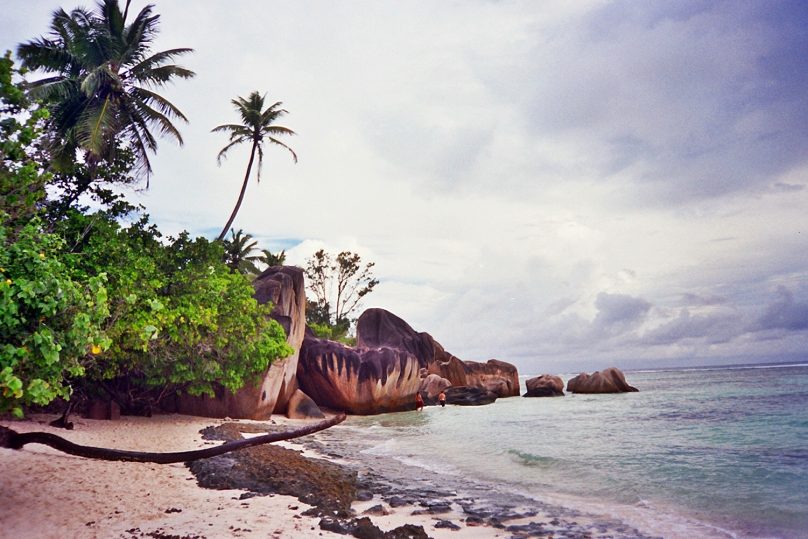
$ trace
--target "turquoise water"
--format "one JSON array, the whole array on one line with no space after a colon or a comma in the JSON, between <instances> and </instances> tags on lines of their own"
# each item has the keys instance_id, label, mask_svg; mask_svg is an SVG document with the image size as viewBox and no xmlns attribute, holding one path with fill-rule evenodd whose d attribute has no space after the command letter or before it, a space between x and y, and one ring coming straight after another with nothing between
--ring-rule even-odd
<instances>
[{"instance_id":1,"label":"turquoise water","mask_svg":"<svg viewBox=\"0 0 808 539\"><path fill-rule=\"evenodd\" d=\"M620 518L653 535L677 537L808 537L808 365L625 372L628 382L641 390L637 393L610 395L569 395L559 398L508 398L485 407L428 407L423 413L411 412L349 419L347 429L360 431L359 446L365 454L384 456L413 468L438 482L443 478L469 478L536 499Z\"/></svg>"}]
</instances>

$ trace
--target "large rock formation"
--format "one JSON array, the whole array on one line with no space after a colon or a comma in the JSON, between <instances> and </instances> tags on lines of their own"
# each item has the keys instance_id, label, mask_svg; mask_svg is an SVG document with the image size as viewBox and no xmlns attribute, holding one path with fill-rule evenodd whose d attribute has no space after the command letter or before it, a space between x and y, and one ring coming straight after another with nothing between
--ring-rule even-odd
<instances>
[{"instance_id":1,"label":"large rock formation","mask_svg":"<svg viewBox=\"0 0 808 539\"><path fill-rule=\"evenodd\" d=\"M527 397L543 397L564 396L564 381L558 376L546 374L526 380L526 393L522 396Z\"/></svg>"},{"instance_id":2,"label":"large rock formation","mask_svg":"<svg viewBox=\"0 0 808 539\"><path fill-rule=\"evenodd\" d=\"M500 397L518 396L520 389L517 370L514 365L494 359L492 359L485 363L470 361L464 361L466 373L466 386L481 388L492 392Z\"/></svg>"},{"instance_id":3,"label":"large rock formation","mask_svg":"<svg viewBox=\"0 0 808 539\"><path fill-rule=\"evenodd\" d=\"M450 381L453 386L464 386L475 387L490 391L499 397L519 396L518 373L516 367L508 363L496 360L490 360L485 363L461 360L449 353L430 335L424 332L417 332L402 319L384 309L374 308L367 310L358 318L356 332L358 346L370 348L385 347L405 350L417 358L420 366L426 369L427 374L435 374Z\"/></svg>"},{"instance_id":4,"label":"large rock formation","mask_svg":"<svg viewBox=\"0 0 808 539\"><path fill-rule=\"evenodd\" d=\"M259 384L255 385L248 384L234 394L221 388L217 390L214 398L183 395L177 399L177 412L193 415L255 419L267 419L274 412L278 413L285 412L289 399L297 388L296 377L299 354L305 331L305 310L306 302L303 271L298 267L279 266L268 268L253 281L256 300L261 304L272 302L274 306L271 316L283 326L287 336L287 342L294 351L290 356L275 361L263 375Z\"/></svg>"},{"instance_id":5,"label":"large rock formation","mask_svg":"<svg viewBox=\"0 0 808 539\"><path fill-rule=\"evenodd\" d=\"M442 346L430 335L424 332L417 332L402 319L386 310L377 308L365 310L356 322L357 347L374 348L386 347L404 350L416 357L420 366L427 369L428 373L436 374L447 379L454 385L466 385L466 372L462 361L444 350Z\"/></svg>"},{"instance_id":6,"label":"large rock formation","mask_svg":"<svg viewBox=\"0 0 808 539\"><path fill-rule=\"evenodd\" d=\"M567 391L575 393L609 393L636 392L638 389L628 384L623 373L619 369L612 367L592 374L582 373L571 379L567 383Z\"/></svg>"},{"instance_id":7,"label":"large rock formation","mask_svg":"<svg viewBox=\"0 0 808 539\"><path fill-rule=\"evenodd\" d=\"M351 348L336 342L308 337L304 340L298 364L298 382L302 390L320 406L355 414L364 415L413 409L417 392L421 383L419 362L415 356L405 350L389 348Z\"/></svg>"}]
</instances>

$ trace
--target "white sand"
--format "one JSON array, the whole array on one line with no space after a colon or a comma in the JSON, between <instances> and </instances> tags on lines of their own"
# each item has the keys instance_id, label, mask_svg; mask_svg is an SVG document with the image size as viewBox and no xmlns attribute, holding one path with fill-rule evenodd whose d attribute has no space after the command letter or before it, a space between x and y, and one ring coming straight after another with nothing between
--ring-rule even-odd
<instances>
[{"instance_id":1,"label":"white sand","mask_svg":"<svg viewBox=\"0 0 808 539\"><path fill-rule=\"evenodd\" d=\"M210 538L229 537L284 537L295 538L346 537L318 529L319 518L300 516L309 506L288 495L258 496L239 501L242 490L212 490L199 487L190 471L182 464L165 465L93 460L67 455L40 444L29 444L20 450L0 449L0 538L141 537L153 532ZM199 431L206 426L220 424L222 420L176 415L163 415L150 418L125 417L118 421L97 421L74 417L75 430L70 431L49 427L47 423L57 416L34 416L25 421L0 421L4 425L19 432L40 431L54 433L78 444L132 450L162 452L196 449L211 444L201 439ZM390 509L390 516L369 516L384 531L407 523L423 525L427 534L438 539L464 537L503 537L502 531L487 527L467 527L460 521L461 515L442 515L463 527L460 531L433 528L437 520L431 515L411 516L412 507ZM373 501L354 505L359 517L364 509L381 502ZM301 422L274 419L292 428Z\"/></svg>"}]
</instances>

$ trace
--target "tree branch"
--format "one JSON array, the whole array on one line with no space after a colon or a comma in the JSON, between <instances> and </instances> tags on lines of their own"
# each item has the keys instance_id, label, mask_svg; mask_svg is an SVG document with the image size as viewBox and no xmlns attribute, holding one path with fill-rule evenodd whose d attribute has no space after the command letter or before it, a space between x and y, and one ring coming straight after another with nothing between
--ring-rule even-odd
<instances>
[{"instance_id":1,"label":"tree branch","mask_svg":"<svg viewBox=\"0 0 808 539\"><path fill-rule=\"evenodd\" d=\"M267 434L251 438L227 442L219 446L197 450L161 453L132 451L78 445L52 433L38 432L20 433L0 425L0 448L20 449L26 444L37 443L49 446L65 453L86 458L112 461L143 462L167 464L192 461L216 456L237 450L273 442L296 438L320 431L342 422L346 419L346 414L339 414L327 420L315 424L285 432Z\"/></svg>"}]
</instances>

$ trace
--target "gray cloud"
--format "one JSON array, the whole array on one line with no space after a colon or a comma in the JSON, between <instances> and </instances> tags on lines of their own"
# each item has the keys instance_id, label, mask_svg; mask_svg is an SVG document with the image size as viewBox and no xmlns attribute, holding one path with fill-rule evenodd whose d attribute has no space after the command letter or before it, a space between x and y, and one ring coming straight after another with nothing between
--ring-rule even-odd
<instances>
[{"instance_id":1,"label":"gray cloud","mask_svg":"<svg viewBox=\"0 0 808 539\"><path fill-rule=\"evenodd\" d=\"M803 302L795 301L793 293L786 288L782 286L777 289L777 298L772 302L768 304L765 310L750 329L754 331L778 330L793 331L804 331L808 330L808 302Z\"/></svg>"}]
</instances>

